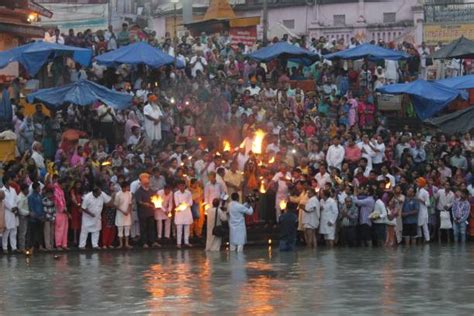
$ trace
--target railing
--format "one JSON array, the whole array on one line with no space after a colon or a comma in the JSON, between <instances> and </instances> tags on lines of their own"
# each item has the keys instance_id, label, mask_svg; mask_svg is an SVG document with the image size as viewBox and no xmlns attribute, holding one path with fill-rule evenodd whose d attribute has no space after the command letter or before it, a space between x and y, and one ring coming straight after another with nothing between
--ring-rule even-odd
<instances>
[{"instance_id":1,"label":"railing","mask_svg":"<svg viewBox=\"0 0 474 316\"><path fill-rule=\"evenodd\" d=\"M426 23L434 23L465 22L472 22L474 19L474 3L458 3L454 4L429 4L424 6L424 14Z\"/></svg>"}]
</instances>

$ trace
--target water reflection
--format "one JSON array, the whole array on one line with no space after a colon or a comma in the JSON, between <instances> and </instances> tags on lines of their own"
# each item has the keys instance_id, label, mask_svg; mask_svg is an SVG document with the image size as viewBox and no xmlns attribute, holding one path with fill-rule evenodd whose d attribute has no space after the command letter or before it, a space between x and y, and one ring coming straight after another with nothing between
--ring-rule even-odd
<instances>
[{"instance_id":1,"label":"water reflection","mask_svg":"<svg viewBox=\"0 0 474 316\"><path fill-rule=\"evenodd\" d=\"M391 249L334 249L303 250L292 253L281 253L274 249L249 249L244 253L207 253L196 249L184 251L155 251L68 253L56 258L51 254L36 255L28 259L22 256L0 256L0 282L4 285L0 297L1 314L13 314L54 313L59 314L84 312L92 314L107 313L123 314L134 313L170 313L187 314L199 312L209 314L227 313L246 314L293 314L297 313L368 314L396 314L402 311L412 314L438 313L441 309L446 314L473 314L474 306L469 305L470 299L474 294L474 288L469 281L474 275L471 265L474 251L471 247L440 247L432 245L426 247Z\"/></svg>"}]
</instances>

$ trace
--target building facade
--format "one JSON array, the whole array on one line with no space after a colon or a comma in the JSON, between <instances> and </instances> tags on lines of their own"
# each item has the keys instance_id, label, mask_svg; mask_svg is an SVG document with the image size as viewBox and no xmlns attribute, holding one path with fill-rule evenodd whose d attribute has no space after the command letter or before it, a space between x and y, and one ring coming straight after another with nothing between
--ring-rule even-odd
<instances>
[{"instance_id":1,"label":"building facade","mask_svg":"<svg viewBox=\"0 0 474 316\"><path fill-rule=\"evenodd\" d=\"M310 37L324 36L333 39L343 38L348 41L352 36L364 41L376 40L393 41L401 41L406 40L421 44L423 32L423 0L281 0L268 0L268 10L269 38L287 33L294 36L306 35ZM177 3L176 7L168 1L155 0L150 5L151 25L162 35L167 31L171 32L176 18L181 25L181 1ZM263 0L230 0L237 17L260 16L263 20ZM208 0L193 0L193 20L199 20L203 15L207 7ZM261 25L258 30L259 36L263 36Z\"/></svg>"}]
</instances>

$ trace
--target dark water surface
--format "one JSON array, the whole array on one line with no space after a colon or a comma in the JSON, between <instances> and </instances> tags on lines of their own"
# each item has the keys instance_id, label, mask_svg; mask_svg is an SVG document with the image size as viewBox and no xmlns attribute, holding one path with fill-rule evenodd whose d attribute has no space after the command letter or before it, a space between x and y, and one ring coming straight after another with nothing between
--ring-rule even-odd
<instances>
[{"instance_id":1,"label":"dark water surface","mask_svg":"<svg viewBox=\"0 0 474 316\"><path fill-rule=\"evenodd\" d=\"M244 254L226 253L208 254L198 249L178 251L169 250L118 252L120 251L62 254L58 260L51 254L39 254L28 260L23 256L0 256L0 315L16 315L43 314L56 315L85 313L95 314L187 314L191 313L214 314L294 314L375 315L417 314L474 315L474 247L431 246L391 249L319 249L315 251L303 249L294 253L279 253L276 249L248 248Z\"/></svg>"}]
</instances>

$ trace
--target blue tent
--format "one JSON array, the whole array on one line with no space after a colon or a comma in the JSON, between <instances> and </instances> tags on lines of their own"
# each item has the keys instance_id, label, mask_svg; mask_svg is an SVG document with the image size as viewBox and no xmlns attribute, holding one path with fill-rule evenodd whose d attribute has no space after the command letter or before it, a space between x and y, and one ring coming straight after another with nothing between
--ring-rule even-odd
<instances>
[{"instance_id":1,"label":"blue tent","mask_svg":"<svg viewBox=\"0 0 474 316\"><path fill-rule=\"evenodd\" d=\"M381 47L376 45L367 44L363 44L352 48L337 52L329 54L322 56L326 59L332 60L339 59L350 60L354 60L366 58L373 61L386 60L398 60L407 59L411 57L403 52L393 50Z\"/></svg>"},{"instance_id":2,"label":"blue tent","mask_svg":"<svg viewBox=\"0 0 474 316\"><path fill-rule=\"evenodd\" d=\"M100 64L108 66L116 66L122 64L129 64L133 65L144 64L153 68L159 68L163 66L175 64L175 58L152 46L144 42L138 42L125 46L121 47L118 49L101 55L96 57L96 61ZM185 67L178 60L177 67Z\"/></svg>"},{"instance_id":3,"label":"blue tent","mask_svg":"<svg viewBox=\"0 0 474 316\"><path fill-rule=\"evenodd\" d=\"M264 47L248 55L251 58L261 62L268 62L274 59L279 58L288 59L293 62L300 63L308 66L312 64L320 59L319 55L303 48L290 44L286 42L279 42L272 45Z\"/></svg>"},{"instance_id":4,"label":"blue tent","mask_svg":"<svg viewBox=\"0 0 474 316\"><path fill-rule=\"evenodd\" d=\"M11 123L12 121L13 116L13 112L9 94L7 89L4 89L2 93L2 98L0 101L0 122L2 122Z\"/></svg>"},{"instance_id":5,"label":"blue tent","mask_svg":"<svg viewBox=\"0 0 474 316\"><path fill-rule=\"evenodd\" d=\"M0 69L5 67L10 63L16 61L23 65L30 75L34 76L48 60L49 58L64 55L71 56L75 61L84 66L89 66L92 58L92 50L88 49L52 43L39 41L23 45L0 53Z\"/></svg>"},{"instance_id":6,"label":"blue tent","mask_svg":"<svg viewBox=\"0 0 474 316\"><path fill-rule=\"evenodd\" d=\"M97 101L100 101L109 106L115 109L124 109L130 107L132 102L132 95L125 93L121 93L107 88L87 80L82 80L64 86L39 90L28 95L27 99L31 103L37 100L55 108L57 108L65 104L74 104L84 106L90 105Z\"/></svg>"},{"instance_id":7,"label":"blue tent","mask_svg":"<svg viewBox=\"0 0 474 316\"><path fill-rule=\"evenodd\" d=\"M437 80L436 82L444 85L451 88L456 89L469 89L474 88L474 75L467 75L465 76L456 77L445 79Z\"/></svg>"},{"instance_id":8,"label":"blue tent","mask_svg":"<svg viewBox=\"0 0 474 316\"><path fill-rule=\"evenodd\" d=\"M438 83L419 79L413 82L402 84L397 84L387 85L377 89L377 91L386 94L406 94L410 95L417 115L422 120L424 120L432 117L449 105L449 103L459 97L467 99L467 94L466 92L450 88Z\"/></svg>"}]
</instances>

